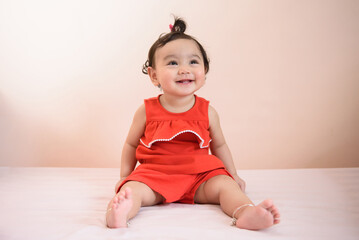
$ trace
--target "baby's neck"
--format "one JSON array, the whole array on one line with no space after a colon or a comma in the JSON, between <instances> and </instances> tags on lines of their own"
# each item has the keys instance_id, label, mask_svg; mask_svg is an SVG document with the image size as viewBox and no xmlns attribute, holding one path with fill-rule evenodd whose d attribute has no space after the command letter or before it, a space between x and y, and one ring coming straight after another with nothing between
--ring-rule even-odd
<instances>
[{"instance_id":1,"label":"baby's neck","mask_svg":"<svg viewBox=\"0 0 359 240\"><path fill-rule=\"evenodd\" d=\"M159 99L161 104L166 110L170 112L177 113L185 112L191 109L194 105L196 100L194 94L188 96L182 97L174 97L163 94L164 95L161 95Z\"/></svg>"}]
</instances>

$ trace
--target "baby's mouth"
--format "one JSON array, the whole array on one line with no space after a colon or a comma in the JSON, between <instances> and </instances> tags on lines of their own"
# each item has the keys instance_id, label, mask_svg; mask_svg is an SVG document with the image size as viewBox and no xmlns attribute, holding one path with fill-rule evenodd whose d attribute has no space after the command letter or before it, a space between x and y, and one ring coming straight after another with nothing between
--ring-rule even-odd
<instances>
[{"instance_id":1,"label":"baby's mouth","mask_svg":"<svg viewBox=\"0 0 359 240\"><path fill-rule=\"evenodd\" d=\"M176 83L183 84L188 84L194 81L195 80L185 79L183 80L176 81Z\"/></svg>"}]
</instances>

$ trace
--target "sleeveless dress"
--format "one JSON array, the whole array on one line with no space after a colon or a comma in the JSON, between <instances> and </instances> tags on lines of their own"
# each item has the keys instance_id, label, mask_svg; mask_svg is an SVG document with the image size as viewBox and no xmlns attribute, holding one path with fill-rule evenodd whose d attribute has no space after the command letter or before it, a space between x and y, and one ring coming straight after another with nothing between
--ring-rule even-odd
<instances>
[{"instance_id":1,"label":"sleeveless dress","mask_svg":"<svg viewBox=\"0 0 359 240\"><path fill-rule=\"evenodd\" d=\"M146 112L146 124L145 131L136 150L136 158L140 164L119 186L117 192L127 181L136 181L144 183L154 191L160 194L164 197L166 203L175 202L188 203L193 204L195 192L202 183L217 175L227 175L232 177L226 170L221 160L213 155L209 154L210 139L208 113L209 101L195 95L195 105L189 110L182 113L173 113L166 110L160 103L159 99L161 95L157 97L151 98L144 100Z\"/></svg>"}]
</instances>

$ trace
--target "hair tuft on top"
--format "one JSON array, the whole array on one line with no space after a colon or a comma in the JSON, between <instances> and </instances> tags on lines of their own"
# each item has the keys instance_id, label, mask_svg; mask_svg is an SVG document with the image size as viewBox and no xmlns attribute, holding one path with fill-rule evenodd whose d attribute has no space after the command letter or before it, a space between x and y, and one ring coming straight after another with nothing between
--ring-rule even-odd
<instances>
[{"instance_id":1,"label":"hair tuft on top","mask_svg":"<svg viewBox=\"0 0 359 240\"><path fill-rule=\"evenodd\" d=\"M175 20L174 24L171 30L171 32L173 32L184 33L186 29L186 25L185 21L180 18L176 17Z\"/></svg>"}]
</instances>

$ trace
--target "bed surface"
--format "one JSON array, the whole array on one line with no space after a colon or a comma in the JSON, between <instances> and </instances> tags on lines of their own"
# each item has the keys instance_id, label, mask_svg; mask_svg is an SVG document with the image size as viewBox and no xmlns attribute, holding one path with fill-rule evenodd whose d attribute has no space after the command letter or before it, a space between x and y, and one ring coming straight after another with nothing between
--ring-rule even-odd
<instances>
[{"instance_id":1,"label":"bed surface","mask_svg":"<svg viewBox=\"0 0 359 240\"><path fill-rule=\"evenodd\" d=\"M260 231L253 231L243 230L230 226L230 218L223 213L217 205L197 205L171 204L142 208L137 216L131 220L129 229L109 229L105 227L105 213L107 204L114 194L114 187L120 175L120 169L62 168L16 168L0 167L0 240L21 240L34 239L38 240L107 239L240 239L355 239L359 239L359 168L333 169L297 169L275 170L242 170L237 173L247 182L247 194L255 204L266 198L272 198L281 212L281 223L269 229Z\"/></svg>"}]
</instances>

